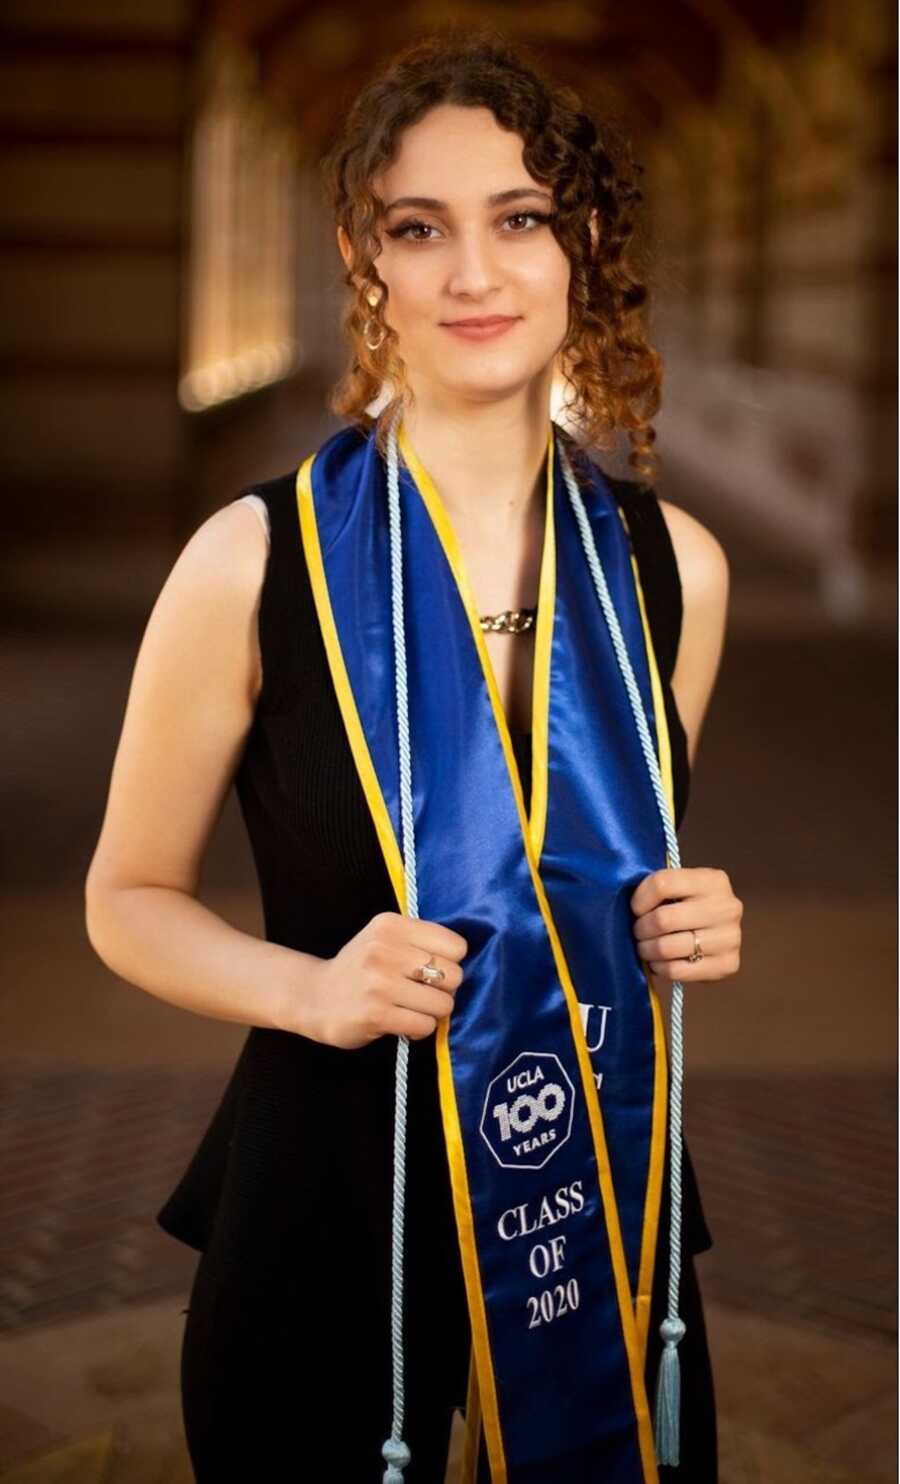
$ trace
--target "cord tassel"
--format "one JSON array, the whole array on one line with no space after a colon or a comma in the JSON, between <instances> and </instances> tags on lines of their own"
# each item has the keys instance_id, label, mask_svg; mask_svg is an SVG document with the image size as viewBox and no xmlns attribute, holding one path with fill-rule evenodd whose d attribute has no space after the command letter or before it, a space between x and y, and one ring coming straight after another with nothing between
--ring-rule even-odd
<instances>
[{"instance_id":1,"label":"cord tassel","mask_svg":"<svg viewBox=\"0 0 900 1484\"><path fill-rule=\"evenodd\" d=\"M658 1373L654 1417L654 1428L657 1463L678 1466L679 1460L680 1380L680 1366L677 1346L687 1329L680 1318L673 1319L666 1318L660 1326L660 1332L665 1342Z\"/></svg>"},{"instance_id":2,"label":"cord tassel","mask_svg":"<svg viewBox=\"0 0 900 1484\"><path fill-rule=\"evenodd\" d=\"M405 1442L401 1439L389 1438L383 1443L382 1454L388 1464L382 1476L382 1484L403 1484L403 1468L409 1463L411 1456L410 1450Z\"/></svg>"}]
</instances>

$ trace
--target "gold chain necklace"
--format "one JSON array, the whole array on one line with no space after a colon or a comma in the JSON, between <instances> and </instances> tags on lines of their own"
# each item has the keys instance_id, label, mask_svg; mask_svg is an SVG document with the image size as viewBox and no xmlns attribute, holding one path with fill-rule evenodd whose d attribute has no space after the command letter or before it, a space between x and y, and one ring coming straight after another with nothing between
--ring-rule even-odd
<instances>
[{"instance_id":1,"label":"gold chain necklace","mask_svg":"<svg viewBox=\"0 0 900 1484\"><path fill-rule=\"evenodd\" d=\"M481 629L496 632L520 633L529 630L534 624L537 611L536 607L517 610L506 610L496 615L481 616L479 620Z\"/></svg>"}]
</instances>

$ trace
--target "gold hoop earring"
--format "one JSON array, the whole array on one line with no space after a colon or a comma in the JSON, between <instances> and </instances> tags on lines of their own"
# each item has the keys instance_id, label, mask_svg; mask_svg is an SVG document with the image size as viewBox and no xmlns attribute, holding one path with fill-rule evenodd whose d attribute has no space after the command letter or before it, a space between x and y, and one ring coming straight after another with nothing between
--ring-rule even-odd
<instances>
[{"instance_id":1,"label":"gold hoop earring","mask_svg":"<svg viewBox=\"0 0 900 1484\"><path fill-rule=\"evenodd\" d=\"M363 339L367 349L371 352L376 352L382 345L386 337L386 329L384 325L380 325L380 335L377 341L373 343L370 337L371 333L371 327L375 321L371 318L367 318L364 323L363 328Z\"/></svg>"},{"instance_id":2,"label":"gold hoop earring","mask_svg":"<svg viewBox=\"0 0 900 1484\"><path fill-rule=\"evenodd\" d=\"M370 352L376 352L383 343L387 333L385 324L380 324L380 334L377 340L373 342L372 337L372 325L376 322L372 316L368 316L364 319L363 328L363 337L365 345ZM366 302L371 309L376 309L382 300L383 289L380 284L375 284L369 288L365 295Z\"/></svg>"}]
</instances>

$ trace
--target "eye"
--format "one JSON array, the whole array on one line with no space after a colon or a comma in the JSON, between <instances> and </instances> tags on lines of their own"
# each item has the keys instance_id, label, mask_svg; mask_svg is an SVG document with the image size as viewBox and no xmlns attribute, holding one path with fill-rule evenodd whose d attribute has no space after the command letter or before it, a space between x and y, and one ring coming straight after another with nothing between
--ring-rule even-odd
<instances>
[{"instance_id":1,"label":"eye","mask_svg":"<svg viewBox=\"0 0 900 1484\"><path fill-rule=\"evenodd\" d=\"M424 243L436 240L441 235L434 225L418 219L408 219L395 227L387 230L387 235L393 239ZM533 211L520 211L510 215L504 219L505 224L518 223L524 224L510 229L510 235L526 235L549 222L551 218L549 214Z\"/></svg>"},{"instance_id":2,"label":"eye","mask_svg":"<svg viewBox=\"0 0 900 1484\"><path fill-rule=\"evenodd\" d=\"M506 218L506 222L524 221L526 222L530 220L540 225L547 224L550 220L550 215L533 211L519 211ZM524 235L529 232L537 229L532 227L521 230L514 231L512 235Z\"/></svg>"},{"instance_id":3,"label":"eye","mask_svg":"<svg viewBox=\"0 0 900 1484\"><path fill-rule=\"evenodd\" d=\"M398 227L388 230L387 235L395 239L403 239L420 242L431 241L432 237L422 236L409 236L411 231L429 232L435 230L432 225L417 219L411 219L402 223Z\"/></svg>"}]
</instances>

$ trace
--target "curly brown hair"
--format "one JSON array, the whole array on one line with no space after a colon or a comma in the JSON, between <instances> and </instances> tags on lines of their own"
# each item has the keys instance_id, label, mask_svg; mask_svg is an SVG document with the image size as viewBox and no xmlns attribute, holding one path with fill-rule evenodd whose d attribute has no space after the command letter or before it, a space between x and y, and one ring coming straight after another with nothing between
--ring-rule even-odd
<instances>
[{"instance_id":1,"label":"curly brown hair","mask_svg":"<svg viewBox=\"0 0 900 1484\"><path fill-rule=\"evenodd\" d=\"M559 354L567 405L579 428L579 441L604 449L621 428L631 443L628 461L643 482L654 483L658 456L651 451L656 435L651 423L661 401L662 357L649 343L641 322L648 287L636 275L628 254L635 226L635 207L644 198L634 178L643 171L633 160L628 136L611 125L600 130L572 89L554 85L515 47L491 31L431 37L402 49L357 95L339 136L323 160L323 177L337 224L343 226L353 250L343 280L354 292L345 313L343 330L349 339L353 358L329 399L332 411L368 430L373 424L382 451L392 410L411 393L394 331L374 314L382 337L373 350L366 329L373 321L373 305L380 311L388 294L374 266L380 250L378 228L384 206L372 185L373 178L393 157L403 131L440 103L489 108L500 126L521 135L524 164L534 179L553 189L551 228L570 262L569 329ZM377 419L365 411L390 377L395 394Z\"/></svg>"}]
</instances>

